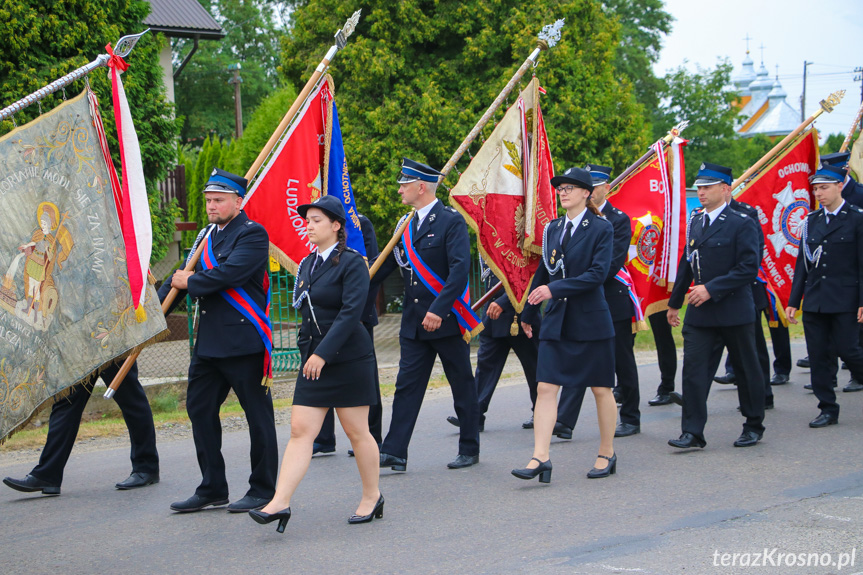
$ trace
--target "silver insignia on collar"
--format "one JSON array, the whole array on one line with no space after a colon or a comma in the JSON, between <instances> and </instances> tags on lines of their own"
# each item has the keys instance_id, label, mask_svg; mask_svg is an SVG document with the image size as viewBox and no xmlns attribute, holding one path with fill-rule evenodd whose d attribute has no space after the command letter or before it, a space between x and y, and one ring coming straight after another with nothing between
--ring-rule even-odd
<instances>
[{"instance_id":1,"label":"silver insignia on collar","mask_svg":"<svg viewBox=\"0 0 863 575\"><path fill-rule=\"evenodd\" d=\"M429 215L429 222L433 222L436 218L436 213L433 213Z\"/></svg>"},{"instance_id":2,"label":"silver insignia on collar","mask_svg":"<svg viewBox=\"0 0 863 575\"><path fill-rule=\"evenodd\" d=\"M589 225L589 221L587 220L583 220L581 224L583 228L584 227L587 227Z\"/></svg>"}]
</instances>

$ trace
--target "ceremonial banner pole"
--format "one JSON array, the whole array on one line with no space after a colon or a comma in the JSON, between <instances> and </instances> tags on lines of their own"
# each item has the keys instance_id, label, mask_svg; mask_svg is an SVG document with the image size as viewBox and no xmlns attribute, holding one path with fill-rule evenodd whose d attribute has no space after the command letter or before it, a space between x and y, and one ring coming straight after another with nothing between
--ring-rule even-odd
<instances>
[{"instance_id":1,"label":"ceremonial banner pole","mask_svg":"<svg viewBox=\"0 0 863 575\"><path fill-rule=\"evenodd\" d=\"M99 68L106 66L111 58L108 54L100 54L96 59L47 85L22 99L17 101L0 111L0 121L8 118L27 107L37 102L46 96L59 90ZM123 36L117 42L113 53L122 58L128 56L139 39L148 32L149 28L138 34Z\"/></svg>"},{"instance_id":2,"label":"ceremonial banner pole","mask_svg":"<svg viewBox=\"0 0 863 575\"><path fill-rule=\"evenodd\" d=\"M346 45L348 37L353 33L360 18L361 10L357 10L345 23L342 29L338 30L334 36L335 41L319 64L294 102L246 174L246 179L251 181L276 144L321 78L326 71L331 61L339 50L343 49Z\"/></svg>"},{"instance_id":3,"label":"ceremonial banner pole","mask_svg":"<svg viewBox=\"0 0 863 575\"><path fill-rule=\"evenodd\" d=\"M354 32L362 10L357 10L346 22L342 29L338 30L335 35L335 42L330 48L311 76L302 90L247 172L245 177L250 182L273 149L327 69L335 54L346 46L347 38ZM140 353L138 350L128 357L103 396L110 400ZM203 247L203 241L184 267L184 271L193 271L200 258ZM163 313L167 311L180 292L176 288L172 288L166 297L162 305Z\"/></svg>"},{"instance_id":4,"label":"ceremonial banner pole","mask_svg":"<svg viewBox=\"0 0 863 575\"><path fill-rule=\"evenodd\" d=\"M845 90L841 90L830 95L827 99L820 102L820 108L777 144L773 148L736 180L731 184L732 190L735 190L767 163L789 143L795 139L799 134L811 124L824 112L830 113L841 101L845 94Z\"/></svg>"},{"instance_id":5,"label":"ceremonial banner pole","mask_svg":"<svg viewBox=\"0 0 863 575\"><path fill-rule=\"evenodd\" d=\"M553 46L560 40L561 32L565 19L559 19L555 23L544 26L538 36L537 46L510 79L457 149L442 169L439 183L443 181L500 106L529 68L536 65L541 52ZM412 210L402 223L370 269L370 276L373 277L389 254L398 242L413 217L416 210Z\"/></svg>"},{"instance_id":6,"label":"ceremonial banner pole","mask_svg":"<svg viewBox=\"0 0 863 575\"><path fill-rule=\"evenodd\" d=\"M641 157L632 164L610 183L609 188L612 191L623 182L634 172L640 168L644 163L648 161L656 154L656 150L652 147ZM664 144L669 144L688 126L689 122L684 120L672 128L661 140Z\"/></svg>"},{"instance_id":7,"label":"ceremonial banner pole","mask_svg":"<svg viewBox=\"0 0 863 575\"><path fill-rule=\"evenodd\" d=\"M861 105L855 118L850 127L850 128L842 145L840 148L839 152L843 152L847 151L851 140L860 122L863 117L863 102Z\"/></svg>"}]
</instances>

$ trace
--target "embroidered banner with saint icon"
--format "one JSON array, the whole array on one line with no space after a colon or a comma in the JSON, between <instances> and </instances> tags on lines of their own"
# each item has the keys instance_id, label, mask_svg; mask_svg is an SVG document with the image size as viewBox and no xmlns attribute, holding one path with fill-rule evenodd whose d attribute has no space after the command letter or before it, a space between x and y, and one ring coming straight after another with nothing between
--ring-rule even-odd
<instances>
[{"instance_id":1,"label":"embroidered banner with saint icon","mask_svg":"<svg viewBox=\"0 0 863 575\"><path fill-rule=\"evenodd\" d=\"M0 421L0 442L26 423L50 398L88 377L94 370L153 338L167 328L154 287L147 283L144 301L146 320L137 321L125 258L124 240L110 178L94 123L98 111L92 110L85 92L48 113L0 138L0 198L4 210L0 232Z\"/></svg>"}]
</instances>

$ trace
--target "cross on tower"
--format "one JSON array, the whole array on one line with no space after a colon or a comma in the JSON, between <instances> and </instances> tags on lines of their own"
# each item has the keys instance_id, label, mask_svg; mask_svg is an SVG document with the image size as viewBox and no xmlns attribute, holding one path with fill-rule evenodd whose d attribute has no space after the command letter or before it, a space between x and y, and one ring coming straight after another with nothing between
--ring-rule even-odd
<instances>
[{"instance_id":1,"label":"cross on tower","mask_svg":"<svg viewBox=\"0 0 863 575\"><path fill-rule=\"evenodd\" d=\"M749 42L752 38L748 36L748 31L747 34L745 38L744 39L746 42L746 52L747 56L750 52L749 47Z\"/></svg>"},{"instance_id":2,"label":"cross on tower","mask_svg":"<svg viewBox=\"0 0 863 575\"><path fill-rule=\"evenodd\" d=\"M764 47L763 42L762 42L759 48L760 48L761 54L761 63L763 66L763 57Z\"/></svg>"}]
</instances>

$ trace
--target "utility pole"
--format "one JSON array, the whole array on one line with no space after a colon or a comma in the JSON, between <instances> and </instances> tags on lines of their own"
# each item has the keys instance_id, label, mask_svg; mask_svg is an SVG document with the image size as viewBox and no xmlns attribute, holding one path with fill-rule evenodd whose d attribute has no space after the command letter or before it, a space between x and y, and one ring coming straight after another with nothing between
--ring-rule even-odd
<instances>
[{"instance_id":1,"label":"utility pole","mask_svg":"<svg viewBox=\"0 0 863 575\"><path fill-rule=\"evenodd\" d=\"M234 85L235 115L235 137L238 138L242 137L243 133L242 107L241 100L241 87L242 79L239 74L241 67L240 63L236 63L228 66L228 70L233 72L233 77L227 82Z\"/></svg>"},{"instance_id":2,"label":"utility pole","mask_svg":"<svg viewBox=\"0 0 863 575\"><path fill-rule=\"evenodd\" d=\"M806 100L807 67L813 64L813 62L804 61L803 76L803 85L802 92L800 100L801 104L801 122L805 122L806 118L805 106Z\"/></svg>"}]
</instances>

